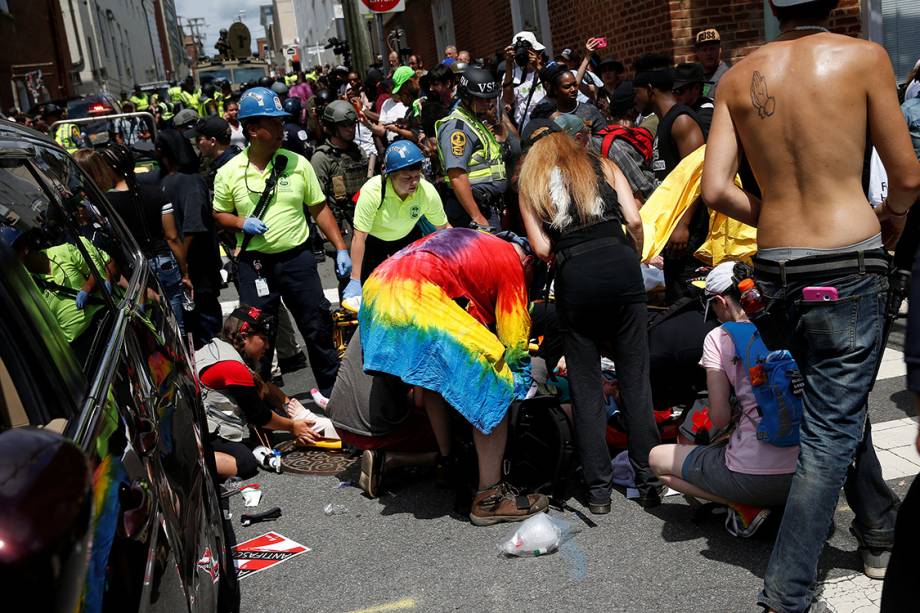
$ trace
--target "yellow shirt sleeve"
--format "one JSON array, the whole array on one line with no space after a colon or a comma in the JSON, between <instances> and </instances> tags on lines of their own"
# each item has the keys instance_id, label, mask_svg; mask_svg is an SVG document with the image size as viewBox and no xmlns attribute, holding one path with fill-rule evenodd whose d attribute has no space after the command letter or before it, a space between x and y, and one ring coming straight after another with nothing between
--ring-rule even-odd
<instances>
[{"instance_id":1,"label":"yellow shirt sleeve","mask_svg":"<svg viewBox=\"0 0 920 613\"><path fill-rule=\"evenodd\" d=\"M420 185L425 194L424 207L423 213L427 219L432 225L437 226L447 225L448 221L443 206L442 200L434 185L426 180L422 179Z\"/></svg>"},{"instance_id":2,"label":"yellow shirt sleeve","mask_svg":"<svg viewBox=\"0 0 920 613\"><path fill-rule=\"evenodd\" d=\"M298 159L298 170L303 173L304 185L304 195L303 202L308 206L312 207L320 204L325 203L326 199L312 166L306 159L297 155Z\"/></svg>"},{"instance_id":3,"label":"yellow shirt sleeve","mask_svg":"<svg viewBox=\"0 0 920 613\"><path fill-rule=\"evenodd\" d=\"M370 233L373 229L377 211L380 207L381 191L381 179L376 175L362 186L356 206L353 222L353 226L355 230L363 232Z\"/></svg>"}]
</instances>

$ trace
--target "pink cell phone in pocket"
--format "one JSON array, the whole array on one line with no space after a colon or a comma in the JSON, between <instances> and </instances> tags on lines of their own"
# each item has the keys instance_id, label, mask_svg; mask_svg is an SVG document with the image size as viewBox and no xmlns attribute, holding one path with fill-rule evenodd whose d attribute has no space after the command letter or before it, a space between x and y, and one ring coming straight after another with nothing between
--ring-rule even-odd
<instances>
[{"instance_id":1,"label":"pink cell phone in pocket","mask_svg":"<svg viewBox=\"0 0 920 613\"><path fill-rule=\"evenodd\" d=\"M838 300L838 293L836 288L832 287L816 286L803 288L803 299L806 301L810 301L833 302Z\"/></svg>"}]
</instances>

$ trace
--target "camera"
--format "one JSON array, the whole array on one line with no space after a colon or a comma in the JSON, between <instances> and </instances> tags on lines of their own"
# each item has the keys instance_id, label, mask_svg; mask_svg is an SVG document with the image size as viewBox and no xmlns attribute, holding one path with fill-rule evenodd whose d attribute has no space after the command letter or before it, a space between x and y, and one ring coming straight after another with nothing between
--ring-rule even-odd
<instances>
[{"instance_id":1,"label":"camera","mask_svg":"<svg viewBox=\"0 0 920 613\"><path fill-rule=\"evenodd\" d=\"M513 47L514 51L514 60L517 65L522 68L528 65L530 60L529 51L533 48L530 42L521 38L517 38L514 43Z\"/></svg>"}]
</instances>

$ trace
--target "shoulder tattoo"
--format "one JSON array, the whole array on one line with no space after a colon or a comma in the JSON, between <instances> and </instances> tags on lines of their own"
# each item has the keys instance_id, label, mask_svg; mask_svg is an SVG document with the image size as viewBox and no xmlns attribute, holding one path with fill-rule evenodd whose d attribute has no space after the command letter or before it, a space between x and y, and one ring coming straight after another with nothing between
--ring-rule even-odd
<instances>
[{"instance_id":1,"label":"shoulder tattoo","mask_svg":"<svg viewBox=\"0 0 920 613\"><path fill-rule=\"evenodd\" d=\"M759 71L754 71L751 84L751 97L753 106L758 112L761 119L774 115L776 102L774 97L769 95L766 80Z\"/></svg>"}]
</instances>

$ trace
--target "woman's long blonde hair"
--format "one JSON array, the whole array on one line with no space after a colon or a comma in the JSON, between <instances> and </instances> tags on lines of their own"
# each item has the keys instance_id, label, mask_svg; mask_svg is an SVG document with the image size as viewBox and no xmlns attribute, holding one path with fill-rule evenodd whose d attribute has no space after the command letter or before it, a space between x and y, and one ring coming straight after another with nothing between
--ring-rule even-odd
<instances>
[{"instance_id":1,"label":"woman's long blonde hair","mask_svg":"<svg viewBox=\"0 0 920 613\"><path fill-rule=\"evenodd\" d=\"M519 191L521 206L529 208L537 218L554 228L561 229L574 225L581 226L599 218L603 215L604 205L599 196L597 174L589 152L566 133L553 133L537 141L526 155L520 172Z\"/></svg>"}]
</instances>

